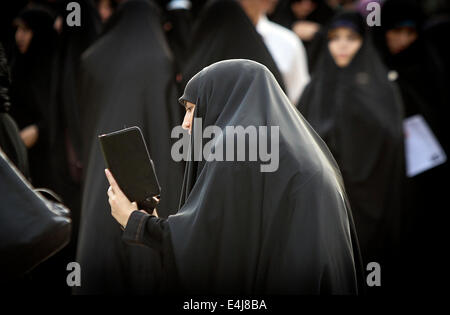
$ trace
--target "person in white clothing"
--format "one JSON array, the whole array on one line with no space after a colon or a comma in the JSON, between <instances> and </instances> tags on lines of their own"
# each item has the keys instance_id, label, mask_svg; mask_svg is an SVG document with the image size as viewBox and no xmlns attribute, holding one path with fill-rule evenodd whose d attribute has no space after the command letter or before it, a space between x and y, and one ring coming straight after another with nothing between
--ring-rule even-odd
<instances>
[{"instance_id":1,"label":"person in white clothing","mask_svg":"<svg viewBox=\"0 0 450 315\"><path fill-rule=\"evenodd\" d=\"M309 83L310 77L308 69L308 65L306 51L301 41L295 33L288 29L271 21L263 14L259 19L256 28L258 32L263 38L266 45L281 73L286 87L286 93L293 104L296 105L305 86Z\"/></svg>"},{"instance_id":2,"label":"person in white clothing","mask_svg":"<svg viewBox=\"0 0 450 315\"><path fill-rule=\"evenodd\" d=\"M275 62L278 69L281 74L286 89L286 93L292 104L296 106L300 98L302 92L310 79L307 57L306 51L299 37L292 31L284 27L269 20L266 16L277 2L273 0L239 0L241 6L263 39L266 46Z\"/></svg>"}]
</instances>

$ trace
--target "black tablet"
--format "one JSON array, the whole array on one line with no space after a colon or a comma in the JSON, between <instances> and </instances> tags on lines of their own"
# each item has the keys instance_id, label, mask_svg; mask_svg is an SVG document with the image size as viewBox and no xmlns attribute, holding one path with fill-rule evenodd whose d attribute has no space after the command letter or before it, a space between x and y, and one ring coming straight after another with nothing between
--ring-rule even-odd
<instances>
[{"instance_id":1,"label":"black tablet","mask_svg":"<svg viewBox=\"0 0 450 315\"><path fill-rule=\"evenodd\" d=\"M160 186L155 171L153 162L150 156L140 128L135 126L99 136L99 140L106 165L113 175L121 189L131 202L136 201L140 209L147 210L153 210L157 204L152 197L160 195Z\"/></svg>"}]
</instances>

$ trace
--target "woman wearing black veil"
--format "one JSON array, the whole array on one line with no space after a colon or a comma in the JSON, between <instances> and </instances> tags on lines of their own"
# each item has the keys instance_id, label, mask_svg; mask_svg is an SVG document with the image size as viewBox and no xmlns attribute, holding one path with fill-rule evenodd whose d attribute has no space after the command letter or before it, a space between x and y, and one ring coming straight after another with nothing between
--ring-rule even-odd
<instances>
[{"instance_id":1,"label":"woman wearing black veil","mask_svg":"<svg viewBox=\"0 0 450 315\"><path fill-rule=\"evenodd\" d=\"M123 238L129 242L146 245L159 251L163 262L163 274L182 293L209 294L357 294L360 268L359 253L348 205L337 166L325 145L291 104L268 69L259 63L247 60L228 60L216 63L204 69L190 80L180 101L187 109L183 127L192 131L191 149L197 141L208 142L197 137L206 129L214 125L224 133L215 137L210 153L218 152L228 136L235 137L226 126L240 126L244 128L266 126L271 143L279 144L279 167L269 172L261 172L261 161L224 161L207 158L197 162L192 159L194 148L185 175L179 213L164 219L137 210L121 191L110 172L105 170L111 186L108 192L113 216L125 229ZM279 141L276 140L273 128L279 128ZM247 137L244 144L250 150L251 140ZM196 122L201 119L202 127Z\"/></svg>"},{"instance_id":2,"label":"woman wearing black veil","mask_svg":"<svg viewBox=\"0 0 450 315\"><path fill-rule=\"evenodd\" d=\"M97 136L109 132L128 126L140 126L150 151L162 189L160 214L164 217L172 213L177 208L183 173L183 164L174 162L171 158L171 131L181 118L181 109L176 102L175 73L173 69L173 61L163 34L158 8L151 1L141 0L130 0L120 4L117 10L107 23L103 35L82 55L82 88L81 93L83 137L83 148L85 165L81 221L77 257L82 269L82 286L75 292L84 294L95 293L151 293L156 291L159 285L158 272L160 264L155 252L149 248L129 246L120 241L121 231L118 225L108 214L108 205L106 196L102 193L107 187L106 178L97 176L104 170L104 163Z\"/></svg>"},{"instance_id":3,"label":"woman wearing black veil","mask_svg":"<svg viewBox=\"0 0 450 315\"><path fill-rule=\"evenodd\" d=\"M397 79L405 109L405 115L407 119L421 117L445 153L448 161L416 174L410 174L407 181L408 189L405 202L408 216L405 226L405 244L409 250L404 258L415 263L405 264L413 269L405 268L406 278L404 279L406 288L412 288L411 280L429 287L434 279L441 278L439 263L444 260L442 250L448 235L447 229L449 203L448 198L448 180L450 173L448 158L450 153L450 138L449 119L450 99L448 73L443 72L445 68L433 46L427 42L426 33L423 32L423 15L417 1L389 0L384 3L381 13L381 27L376 29L375 36L376 42L384 62ZM412 279L407 275L412 273L417 276ZM428 147L423 147L420 151L425 152ZM416 253L428 253L420 256Z\"/></svg>"},{"instance_id":4,"label":"woman wearing black veil","mask_svg":"<svg viewBox=\"0 0 450 315\"><path fill-rule=\"evenodd\" d=\"M57 34L53 27L54 19L50 12L42 7L32 6L23 10L15 20L16 28L16 44L11 67L11 101L14 105L11 109L11 114L21 130L21 136L29 150L29 159L31 178L34 186L41 187L52 187L50 172L49 129L52 114L50 105L51 97L51 71L56 44Z\"/></svg>"},{"instance_id":5,"label":"woman wearing black veil","mask_svg":"<svg viewBox=\"0 0 450 315\"><path fill-rule=\"evenodd\" d=\"M340 167L354 216L364 263L377 262L381 265L384 280L393 273L393 255L399 251L399 236L401 224L402 196L403 181L405 174L402 121L403 117L403 108L394 86L388 79L388 74L366 34L364 19L357 12L342 12L333 18L328 29L328 43L324 48L311 82L306 88L299 103L299 110L327 144ZM384 281L382 287L391 285L390 281Z\"/></svg>"}]
</instances>

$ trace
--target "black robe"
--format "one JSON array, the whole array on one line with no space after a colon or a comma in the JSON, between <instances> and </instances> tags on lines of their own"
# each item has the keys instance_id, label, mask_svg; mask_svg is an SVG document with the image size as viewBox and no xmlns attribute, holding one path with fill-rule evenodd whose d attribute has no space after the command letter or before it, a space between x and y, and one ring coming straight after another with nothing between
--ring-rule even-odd
<instances>
[{"instance_id":1,"label":"black robe","mask_svg":"<svg viewBox=\"0 0 450 315\"><path fill-rule=\"evenodd\" d=\"M9 114L11 106L9 93L10 81L10 75L5 52L2 44L0 41L0 147L19 170L23 173L25 177L29 177L28 161L27 150L20 136L17 125Z\"/></svg>"},{"instance_id":2,"label":"black robe","mask_svg":"<svg viewBox=\"0 0 450 315\"><path fill-rule=\"evenodd\" d=\"M450 2L441 2L442 8L436 8L435 14L430 17L424 27L424 36L427 42L435 48L438 55L440 59L443 64L443 69L447 76L450 76L450 61L448 57L450 54L450 45L449 41L445 40L450 32Z\"/></svg>"},{"instance_id":3,"label":"black robe","mask_svg":"<svg viewBox=\"0 0 450 315\"><path fill-rule=\"evenodd\" d=\"M248 60L229 60L216 63L204 69L190 80L180 100L196 103L195 118L202 118L202 128L194 121L191 149L195 140L207 143L211 140L197 138L197 134L203 132L205 128L214 125L222 130L222 135L215 134L213 148L216 153L225 142L227 126L268 126L268 135L273 135L271 127L279 127L279 168L271 172L261 172L262 160L248 161L237 161L234 154L234 161L192 161L193 149L185 175L180 210L165 221L138 211L133 212L125 230L124 238L130 241L160 248L166 268L172 266L171 275L175 275L178 292L196 294L357 294L360 268L359 251L351 216L339 170L326 146L289 101L268 69L262 65ZM246 137L245 145L248 149L251 141ZM224 157L227 150L223 147Z\"/></svg>"},{"instance_id":4,"label":"black robe","mask_svg":"<svg viewBox=\"0 0 450 315\"><path fill-rule=\"evenodd\" d=\"M51 94L51 117L49 129L49 147L51 154L51 172L53 189L61 197L72 212L72 237L71 244L66 248L73 260L75 259L76 243L80 218L81 198L81 174L82 170L81 159L81 128L80 106L78 98L80 59L81 55L97 37L100 31L100 19L92 0L79 1L81 12L81 26L71 27L64 22L59 40L57 53L52 71ZM70 12L65 9L69 0L62 1L64 12L62 17L65 22L66 17Z\"/></svg>"},{"instance_id":5,"label":"black robe","mask_svg":"<svg viewBox=\"0 0 450 315\"><path fill-rule=\"evenodd\" d=\"M340 69L333 60L327 45L323 48L322 55L311 81L303 93L299 103L299 110L327 144L334 156L341 170L345 185L353 211L363 259L366 264L373 261L379 263L386 272L391 272L392 255L399 251L402 208L402 197L405 173L405 164L402 123L403 119L403 107L396 88L388 79L388 74L369 39L364 37L362 46L348 66ZM337 22L343 20L354 21L363 29L363 19L356 13L342 13L334 18ZM389 285L385 281L383 287Z\"/></svg>"},{"instance_id":6,"label":"black robe","mask_svg":"<svg viewBox=\"0 0 450 315\"><path fill-rule=\"evenodd\" d=\"M131 247L120 240L121 229L111 216L110 209L105 192L108 186L104 173L105 166L97 137L100 134L135 125L141 127L162 188L161 197L161 216L165 217L177 209L183 173L183 164L174 162L171 157L171 129L182 121L181 109L176 100L175 82L172 58L164 37L157 8L150 1L136 0L123 2L110 19L102 36L83 54L82 61L83 80L81 102L83 106L82 123L84 134L83 148L87 156L84 183L80 232L77 259L82 269L82 284L77 293L152 293L158 289L160 263L152 249L141 247Z\"/></svg>"},{"instance_id":7,"label":"black robe","mask_svg":"<svg viewBox=\"0 0 450 315\"><path fill-rule=\"evenodd\" d=\"M192 37L190 41L190 46L187 51L189 55L183 73L183 81L185 85L190 78L203 68L215 62L228 59L235 59L242 58L256 61L263 64L269 68L276 78L279 84L284 87L283 79L275 63L262 38L257 31L249 18L236 0L210 0L202 9L192 31Z\"/></svg>"}]
</instances>

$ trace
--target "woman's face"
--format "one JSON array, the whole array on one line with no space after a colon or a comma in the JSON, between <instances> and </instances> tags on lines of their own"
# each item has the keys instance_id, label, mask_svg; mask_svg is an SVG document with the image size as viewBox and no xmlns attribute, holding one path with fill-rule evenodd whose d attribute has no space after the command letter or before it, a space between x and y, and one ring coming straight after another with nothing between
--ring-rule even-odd
<instances>
[{"instance_id":1,"label":"woman's face","mask_svg":"<svg viewBox=\"0 0 450 315\"><path fill-rule=\"evenodd\" d=\"M188 130L188 133L191 134L192 124L194 114L194 110L196 105L192 103L188 102L186 102L185 106L186 112L182 125L183 129Z\"/></svg>"},{"instance_id":2,"label":"woman's face","mask_svg":"<svg viewBox=\"0 0 450 315\"><path fill-rule=\"evenodd\" d=\"M335 62L338 67L346 67L351 61L355 55L359 50L361 46L363 41L361 36L350 28L346 27L339 27L330 31L328 35L328 44L329 50Z\"/></svg>"},{"instance_id":3,"label":"woman's face","mask_svg":"<svg viewBox=\"0 0 450 315\"><path fill-rule=\"evenodd\" d=\"M317 5L315 1L311 0L299 0L301 1L296 1L291 4L291 9L297 19L303 19L305 18L309 15L316 9Z\"/></svg>"},{"instance_id":4,"label":"woman's face","mask_svg":"<svg viewBox=\"0 0 450 315\"><path fill-rule=\"evenodd\" d=\"M31 40L33 36L33 31L26 26L25 24L21 23L19 23L15 34L15 38L16 44L21 54L22 54L26 53L29 47Z\"/></svg>"},{"instance_id":5,"label":"woman's face","mask_svg":"<svg viewBox=\"0 0 450 315\"><path fill-rule=\"evenodd\" d=\"M400 27L398 28L392 29L386 32L386 43L389 50L393 55L397 54L407 48L416 40L418 36L417 32L414 28L410 27Z\"/></svg>"},{"instance_id":6,"label":"woman's face","mask_svg":"<svg viewBox=\"0 0 450 315\"><path fill-rule=\"evenodd\" d=\"M113 9L111 5L111 1L109 0L100 0L98 3L98 11L100 16L103 23L105 23L113 13Z\"/></svg>"}]
</instances>

